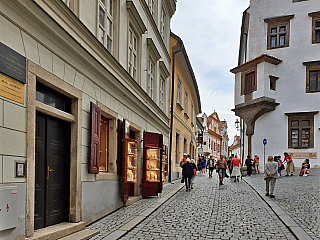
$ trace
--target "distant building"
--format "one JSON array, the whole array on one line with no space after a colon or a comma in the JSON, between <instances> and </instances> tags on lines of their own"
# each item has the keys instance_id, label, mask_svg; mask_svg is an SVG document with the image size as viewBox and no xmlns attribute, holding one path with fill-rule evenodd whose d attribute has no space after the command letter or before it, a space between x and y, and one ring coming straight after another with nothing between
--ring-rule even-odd
<instances>
[{"instance_id":1,"label":"distant building","mask_svg":"<svg viewBox=\"0 0 320 240\"><path fill-rule=\"evenodd\" d=\"M320 166L319 154L320 122L319 106L320 105L320 6L318 1L286 0L250 0L250 7L243 12L238 65L230 71L235 74L235 114L243 119L245 135L244 143L245 149L244 156L256 153L263 157L263 139L267 138L266 155L283 155L284 151L292 155L295 165L299 167L305 158L309 158L312 167ZM259 166L263 169L263 161Z\"/></svg>"},{"instance_id":2,"label":"distant building","mask_svg":"<svg viewBox=\"0 0 320 240\"><path fill-rule=\"evenodd\" d=\"M241 150L240 145L240 136L235 135L234 138L234 140L232 144L229 148L229 157L235 157L233 156L237 155L239 159L240 157Z\"/></svg>"},{"instance_id":3,"label":"distant building","mask_svg":"<svg viewBox=\"0 0 320 240\"><path fill-rule=\"evenodd\" d=\"M220 150L221 144L221 135L219 126L220 120L218 116L217 112L213 111L215 112L210 115L209 116L207 121L208 131L211 136L211 143L209 138L209 147L211 150L211 154L214 158L218 159L220 157L221 149Z\"/></svg>"},{"instance_id":4,"label":"distant building","mask_svg":"<svg viewBox=\"0 0 320 240\"><path fill-rule=\"evenodd\" d=\"M201 117L197 117L196 120L196 128L197 144L197 148L196 155L197 153L196 157L198 157L203 156L203 138L204 128L201 121L202 119ZM202 140L201 142L199 141L199 136L201 136L201 139L200 140Z\"/></svg>"},{"instance_id":5,"label":"distant building","mask_svg":"<svg viewBox=\"0 0 320 240\"><path fill-rule=\"evenodd\" d=\"M228 133L228 126L226 121L224 120L219 123L220 132L221 136L221 155L223 155L226 159L228 156L228 144L229 140Z\"/></svg>"}]
</instances>

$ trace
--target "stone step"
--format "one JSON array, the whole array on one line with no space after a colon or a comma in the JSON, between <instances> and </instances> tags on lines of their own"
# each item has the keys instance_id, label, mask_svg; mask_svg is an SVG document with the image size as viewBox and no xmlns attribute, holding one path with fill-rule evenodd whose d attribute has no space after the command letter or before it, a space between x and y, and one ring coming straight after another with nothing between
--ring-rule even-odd
<instances>
[{"instance_id":1,"label":"stone step","mask_svg":"<svg viewBox=\"0 0 320 240\"><path fill-rule=\"evenodd\" d=\"M85 229L85 222L74 223L68 222L64 222L66 223L62 223L51 226L37 230L35 231L33 236L29 238L26 238L26 240L50 240L59 239L77 232L81 231Z\"/></svg>"},{"instance_id":2,"label":"stone step","mask_svg":"<svg viewBox=\"0 0 320 240\"><path fill-rule=\"evenodd\" d=\"M68 236L62 238L59 240L87 240L96 235L100 233L100 231L96 230L92 230L87 229L80 231L72 234Z\"/></svg>"}]
</instances>

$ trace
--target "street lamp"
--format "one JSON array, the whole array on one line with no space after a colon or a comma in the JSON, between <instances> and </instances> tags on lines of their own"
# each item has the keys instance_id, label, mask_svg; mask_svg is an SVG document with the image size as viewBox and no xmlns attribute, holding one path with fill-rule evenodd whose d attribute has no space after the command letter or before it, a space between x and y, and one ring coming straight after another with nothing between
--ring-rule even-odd
<instances>
[{"instance_id":1,"label":"street lamp","mask_svg":"<svg viewBox=\"0 0 320 240\"><path fill-rule=\"evenodd\" d=\"M236 119L235 124L237 131L239 131L239 123L240 125L239 119Z\"/></svg>"}]
</instances>

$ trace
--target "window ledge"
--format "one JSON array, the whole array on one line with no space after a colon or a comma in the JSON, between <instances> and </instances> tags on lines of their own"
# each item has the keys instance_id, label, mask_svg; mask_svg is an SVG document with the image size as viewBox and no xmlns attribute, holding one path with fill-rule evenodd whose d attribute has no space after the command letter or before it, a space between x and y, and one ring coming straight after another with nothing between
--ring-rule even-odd
<instances>
[{"instance_id":1,"label":"window ledge","mask_svg":"<svg viewBox=\"0 0 320 240\"><path fill-rule=\"evenodd\" d=\"M184 109L178 101L176 104L178 107L179 108L182 110L184 110Z\"/></svg>"},{"instance_id":2,"label":"window ledge","mask_svg":"<svg viewBox=\"0 0 320 240\"><path fill-rule=\"evenodd\" d=\"M282 48L289 47L289 45L285 45L283 46L269 47L268 46L267 50L270 50Z\"/></svg>"},{"instance_id":3,"label":"window ledge","mask_svg":"<svg viewBox=\"0 0 320 240\"><path fill-rule=\"evenodd\" d=\"M184 112L184 116L188 118L189 119L188 113Z\"/></svg>"}]
</instances>

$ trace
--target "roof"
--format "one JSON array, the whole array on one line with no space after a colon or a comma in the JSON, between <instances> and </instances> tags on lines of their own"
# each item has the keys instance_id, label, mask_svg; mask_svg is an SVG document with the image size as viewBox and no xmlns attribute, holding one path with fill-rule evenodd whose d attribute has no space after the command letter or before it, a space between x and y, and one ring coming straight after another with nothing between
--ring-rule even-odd
<instances>
[{"instance_id":1,"label":"roof","mask_svg":"<svg viewBox=\"0 0 320 240\"><path fill-rule=\"evenodd\" d=\"M229 71L235 74L236 74L243 71L244 70L253 66L255 66L263 62L267 62L276 65L280 64L282 61L282 60L272 56L265 54L263 54L251 60L236 67Z\"/></svg>"},{"instance_id":2,"label":"roof","mask_svg":"<svg viewBox=\"0 0 320 240\"><path fill-rule=\"evenodd\" d=\"M188 68L193 81L194 87L196 91L198 103L199 109L199 113L201 113L202 112L201 107L201 103L199 91L197 83L192 67L188 56L185 48L183 42L180 37L175 34L171 32L170 31L170 36L176 39L179 43L182 49L182 52L183 54Z\"/></svg>"}]
</instances>

